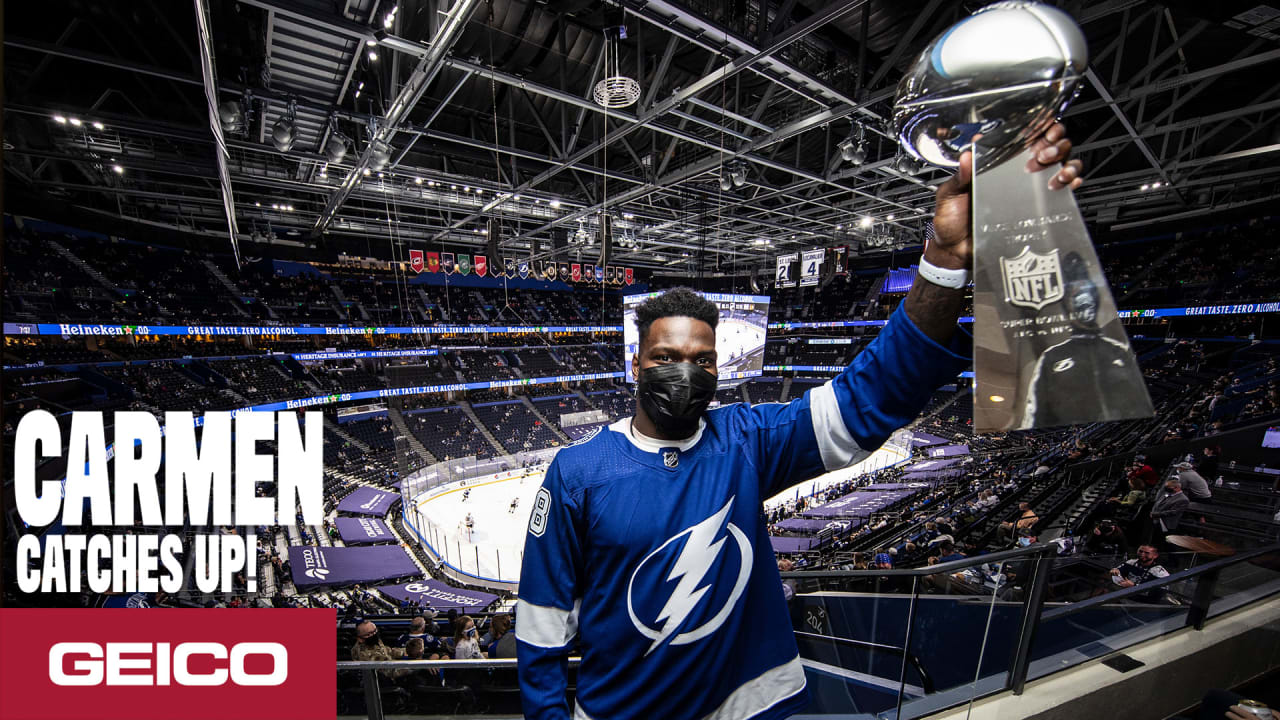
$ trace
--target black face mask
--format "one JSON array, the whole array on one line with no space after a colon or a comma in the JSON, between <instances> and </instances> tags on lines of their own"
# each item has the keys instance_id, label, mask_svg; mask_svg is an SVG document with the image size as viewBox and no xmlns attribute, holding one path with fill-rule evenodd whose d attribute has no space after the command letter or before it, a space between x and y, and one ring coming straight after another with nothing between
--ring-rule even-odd
<instances>
[{"instance_id":1,"label":"black face mask","mask_svg":"<svg viewBox=\"0 0 1280 720\"><path fill-rule=\"evenodd\" d=\"M715 376L693 363L683 362L652 366L640 371L637 395L640 406L658 429L665 435L676 438L686 438L694 432L700 418L713 398L717 388L717 380Z\"/></svg>"}]
</instances>

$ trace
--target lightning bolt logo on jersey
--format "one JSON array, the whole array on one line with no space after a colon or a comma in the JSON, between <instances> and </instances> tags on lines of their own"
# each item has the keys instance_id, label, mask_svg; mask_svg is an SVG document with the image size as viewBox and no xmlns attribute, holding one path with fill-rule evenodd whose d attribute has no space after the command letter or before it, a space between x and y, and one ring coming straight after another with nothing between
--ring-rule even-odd
<instances>
[{"instance_id":1,"label":"lightning bolt logo on jersey","mask_svg":"<svg viewBox=\"0 0 1280 720\"><path fill-rule=\"evenodd\" d=\"M669 639L672 645L688 644L711 634L723 624L746 588L752 564L752 549L746 533L726 520L734 502L731 500L716 514L670 538L643 560L632 575L627 592L628 613L637 631L654 642L644 654L648 655ZM644 620L651 615L646 611L655 598L667 598L652 623ZM672 637L674 632L689 625L693 626ZM676 582L674 589L666 590L672 581ZM734 541L726 546L729 537Z\"/></svg>"},{"instance_id":2,"label":"lightning bolt logo on jersey","mask_svg":"<svg viewBox=\"0 0 1280 720\"><path fill-rule=\"evenodd\" d=\"M588 441L562 449L548 469L525 543L515 626L523 711L527 720L648 720L653 719L780 720L801 711L807 703L806 683L761 506L763 501L794 484L859 461L920 412L937 386L953 379L970 361L962 352L970 338L958 332L953 351L926 338L900 309L874 342L839 376L790 403L730 404L706 412L693 436L683 441L659 441L636 434L628 418L617 422ZM572 713L566 700L567 656L577 648L583 656Z\"/></svg>"}]
</instances>

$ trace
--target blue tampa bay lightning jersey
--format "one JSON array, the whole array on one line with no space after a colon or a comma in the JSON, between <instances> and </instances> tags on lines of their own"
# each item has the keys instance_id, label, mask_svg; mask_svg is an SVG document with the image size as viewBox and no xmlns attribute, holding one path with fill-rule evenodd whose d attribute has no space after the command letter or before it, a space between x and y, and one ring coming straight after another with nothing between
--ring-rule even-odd
<instances>
[{"instance_id":1,"label":"blue tampa bay lightning jersey","mask_svg":"<svg viewBox=\"0 0 1280 720\"><path fill-rule=\"evenodd\" d=\"M924 336L900 307L878 337L840 375L789 403L735 404L707 411L695 435L684 441L661 441L635 434L628 418L557 454L535 499L526 540L516 616L520 681L525 717L531 720L565 720L571 716L566 697L567 657L578 637L583 659L577 682L575 720L728 720L785 718L806 706L805 680L762 510L762 501L792 485L857 462L879 447L893 431L915 418L938 386L953 380L968 363L968 336L959 330L950 350Z\"/></svg>"}]
</instances>

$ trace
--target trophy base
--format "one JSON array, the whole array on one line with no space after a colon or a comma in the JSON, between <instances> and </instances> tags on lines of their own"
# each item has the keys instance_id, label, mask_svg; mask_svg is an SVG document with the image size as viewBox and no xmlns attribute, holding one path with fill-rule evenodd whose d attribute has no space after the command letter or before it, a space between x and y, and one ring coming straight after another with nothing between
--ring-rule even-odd
<instances>
[{"instance_id":1,"label":"trophy base","mask_svg":"<svg viewBox=\"0 0 1280 720\"><path fill-rule=\"evenodd\" d=\"M973 406L975 432L1037 428L1152 416L1153 409L1144 381L1074 197L1070 190L1050 190L1048 184L1057 167L1034 171L1033 150L1028 148L1013 158L973 174L974 331L975 388ZM974 164L979 168L981 148L975 148Z\"/></svg>"}]
</instances>

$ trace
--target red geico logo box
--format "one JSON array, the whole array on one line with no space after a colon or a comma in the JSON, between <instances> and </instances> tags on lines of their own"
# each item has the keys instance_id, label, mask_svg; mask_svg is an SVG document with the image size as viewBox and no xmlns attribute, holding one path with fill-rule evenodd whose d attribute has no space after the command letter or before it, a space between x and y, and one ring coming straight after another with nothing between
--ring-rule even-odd
<instances>
[{"instance_id":1,"label":"red geico logo box","mask_svg":"<svg viewBox=\"0 0 1280 720\"><path fill-rule=\"evenodd\" d=\"M329 609L4 609L0 611L0 720L222 720L228 717L261 717L279 720L334 718L336 713L336 615Z\"/></svg>"}]
</instances>

